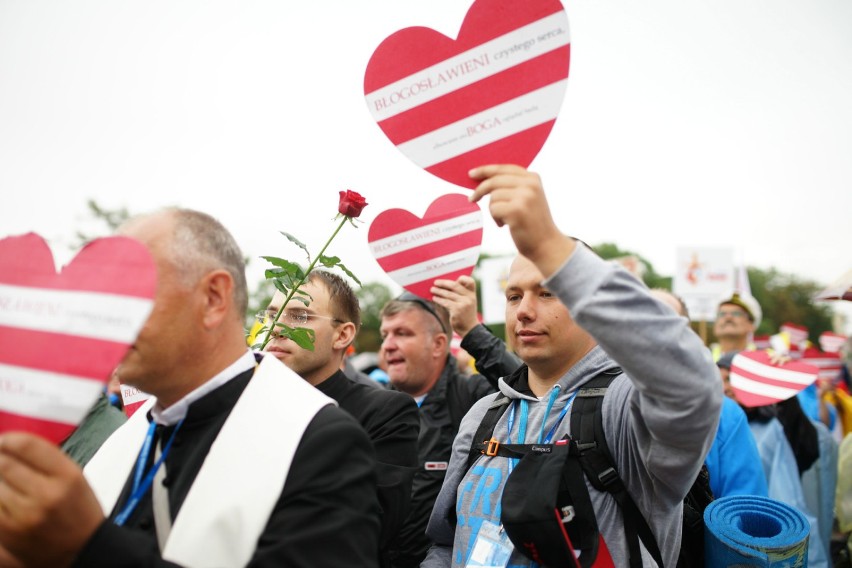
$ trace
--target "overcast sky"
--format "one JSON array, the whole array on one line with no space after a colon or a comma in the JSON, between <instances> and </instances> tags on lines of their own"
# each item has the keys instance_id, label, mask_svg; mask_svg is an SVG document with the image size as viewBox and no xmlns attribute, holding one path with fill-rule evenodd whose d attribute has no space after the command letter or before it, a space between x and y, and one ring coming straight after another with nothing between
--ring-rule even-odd
<instances>
[{"instance_id":1,"label":"overcast sky","mask_svg":"<svg viewBox=\"0 0 852 568\"><path fill-rule=\"evenodd\" d=\"M389 283L365 244L369 222L385 209L402 207L420 215L431 201L446 193L466 192L419 169L389 143L367 111L362 86L365 66L377 44L396 30L422 24L454 37L470 4L464 1L330 0L323 2L253 1L0 1L0 237L34 230L49 240L63 262L76 229L85 229L87 198L105 207L141 212L172 204L200 209L219 217L234 233L247 255L300 256L277 231L290 231L316 251L330 233L339 190L351 188L368 198L361 229L349 229L331 248L363 280ZM673 274L677 246L733 247L747 265L783 270L826 285L852 266L852 2L845 0L661 0L650 2L576 0L566 5L572 42L571 70L563 106L552 133L530 168L541 174L560 228L593 244L608 241L644 255L660 273ZM511 238L487 219L482 251L497 254L512 251ZM259 279L265 264L258 259L250 266L250 278Z\"/></svg>"}]
</instances>

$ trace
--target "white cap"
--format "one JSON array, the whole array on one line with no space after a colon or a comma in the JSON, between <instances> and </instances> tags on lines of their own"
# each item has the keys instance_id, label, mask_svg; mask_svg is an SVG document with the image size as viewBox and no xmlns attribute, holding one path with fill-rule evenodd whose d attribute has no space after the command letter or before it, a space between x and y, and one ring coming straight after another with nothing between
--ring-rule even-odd
<instances>
[{"instance_id":1,"label":"white cap","mask_svg":"<svg viewBox=\"0 0 852 568\"><path fill-rule=\"evenodd\" d=\"M734 304L744 309L750 317L753 323L755 331L756 331L760 324L762 319L762 311L760 306L753 296L746 294L742 294L735 292L731 297L725 300L721 301L719 305L726 304Z\"/></svg>"}]
</instances>

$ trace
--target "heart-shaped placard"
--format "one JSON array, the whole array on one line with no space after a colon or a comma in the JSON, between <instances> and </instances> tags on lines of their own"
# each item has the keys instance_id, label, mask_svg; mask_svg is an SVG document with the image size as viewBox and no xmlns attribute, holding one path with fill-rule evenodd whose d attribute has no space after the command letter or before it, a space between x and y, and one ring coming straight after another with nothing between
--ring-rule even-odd
<instances>
[{"instance_id":1,"label":"heart-shaped placard","mask_svg":"<svg viewBox=\"0 0 852 568\"><path fill-rule=\"evenodd\" d=\"M803 353L800 362L815 366L819 371L819 379L823 381L837 381L840 377L843 363L839 353L823 352L816 348L808 348Z\"/></svg>"},{"instance_id":2,"label":"heart-shaped placard","mask_svg":"<svg viewBox=\"0 0 852 568\"><path fill-rule=\"evenodd\" d=\"M458 194L446 194L431 203L422 219L403 209L389 209L379 214L371 224L368 234L369 249L384 271L396 282L409 291L424 298L430 299L432 282L438 278L454 279L462 275L470 275L478 260L482 239L483 217L478 205L470 202L466 196Z\"/></svg>"},{"instance_id":3,"label":"heart-shaped placard","mask_svg":"<svg viewBox=\"0 0 852 568\"><path fill-rule=\"evenodd\" d=\"M156 285L156 267L147 249L140 242L124 237L110 237L91 241L58 275L50 248L40 236L30 233L0 240L0 431L21 430L32 432L58 443L65 439L84 418L144 324L152 308Z\"/></svg>"},{"instance_id":4,"label":"heart-shaped placard","mask_svg":"<svg viewBox=\"0 0 852 568\"><path fill-rule=\"evenodd\" d=\"M730 373L730 383L739 402L747 407L763 406L789 399L815 382L818 377L819 370L816 366L795 361L780 365L772 365L768 351L742 351L733 358Z\"/></svg>"},{"instance_id":5,"label":"heart-shaped placard","mask_svg":"<svg viewBox=\"0 0 852 568\"><path fill-rule=\"evenodd\" d=\"M846 342L848 340L847 336L835 333L830 331L826 331L819 336L818 341L824 352L831 353L838 353Z\"/></svg>"},{"instance_id":6,"label":"heart-shaped placard","mask_svg":"<svg viewBox=\"0 0 852 568\"><path fill-rule=\"evenodd\" d=\"M370 113L391 142L419 166L442 179L466 188L476 187L466 173L473 167L493 163L512 163L528 167L546 141L559 111L567 84L570 56L570 42L567 16L559 0L476 0L468 11L455 41L427 27L405 28L387 37L373 53L365 71L364 90Z\"/></svg>"}]
</instances>

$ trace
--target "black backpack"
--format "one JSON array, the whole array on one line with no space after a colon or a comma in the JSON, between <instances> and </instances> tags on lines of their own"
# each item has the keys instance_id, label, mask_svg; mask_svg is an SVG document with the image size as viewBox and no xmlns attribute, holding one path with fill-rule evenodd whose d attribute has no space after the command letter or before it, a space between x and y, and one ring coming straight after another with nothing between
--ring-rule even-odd
<instances>
[{"instance_id":1,"label":"black backpack","mask_svg":"<svg viewBox=\"0 0 852 568\"><path fill-rule=\"evenodd\" d=\"M646 520L629 494L617 471L607 445L603 430L602 406L603 398L610 384L622 372L620 368L612 368L603 372L586 383L579 389L571 408L572 455L576 455L585 476L596 489L610 493L622 510L631 568L642 566L639 544L640 540L659 566L663 566L661 552ZM677 566L704 566L704 528L703 511L713 498L709 483L709 472L704 464L684 500L681 547ZM482 420L471 445L468 463L468 469L480 455L489 453L489 442L493 437L493 431L497 422L511 401L499 393ZM521 456L530 445L501 448L498 455L509 456L513 452ZM563 477L568 478L567 472L563 472Z\"/></svg>"},{"instance_id":2,"label":"black backpack","mask_svg":"<svg viewBox=\"0 0 852 568\"><path fill-rule=\"evenodd\" d=\"M653 539L646 521L627 492L618 475L603 432L602 406L605 393L612 381L622 372L617 368L606 371L583 385L573 403L571 414L571 431L580 451L581 463L588 479L599 490L610 492L622 508L625 519L626 531L629 537L628 523L636 522L638 534L649 551L648 542L642 536L644 531ZM706 465L702 464L700 471L684 499L683 510L681 547L677 567L691 566L699 567L704 565L704 510L714 498L710 486L710 477ZM628 537L628 546L633 557L632 546L639 546ZM628 519L628 512L632 510L634 519Z\"/></svg>"}]
</instances>

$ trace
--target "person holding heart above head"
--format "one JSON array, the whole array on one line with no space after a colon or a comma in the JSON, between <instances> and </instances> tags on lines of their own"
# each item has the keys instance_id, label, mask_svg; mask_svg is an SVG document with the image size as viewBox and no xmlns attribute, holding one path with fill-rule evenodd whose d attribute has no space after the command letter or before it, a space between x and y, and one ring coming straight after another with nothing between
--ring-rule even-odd
<instances>
[{"instance_id":1,"label":"person holding heart above head","mask_svg":"<svg viewBox=\"0 0 852 568\"><path fill-rule=\"evenodd\" d=\"M181 566L204 567L257 566L378 566L379 514L374 453L369 438L354 418L276 359L247 350L243 326L247 300L244 257L229 232L211 216L187 209L168 209L129 220L118 231L147 245L158 270L158 286L152 313L118 370L123 382L151 394L152 398L107 440L83 471L57 447L34 435L15 431L0 436L0 566L75 567L108 566Z\"/></svg>"},{"instance_id":2,"label":"person holding heart above head","mask_svg":"<svg viewBox=\"0 0 852 568\"><path fill-rule=\"evenodd\" d=\"M578 559L581 566L676 565L680 550L683 499L693 483L714 438L722 396L711 355L685 320L649 293L647 287L621 267L604 260L560 231L551 213L539 176L518 165L487 165L473 169L469 175L480 182L470 199L477 202L488 196L488 208L497 225L508 227L519 254L511 265L506 285L506 327L509 345L525 364L498 382L499 392L477 402L464 418L454 442L449 466L426 531L434 544L420 568L484 566L573 566ZM600 401L600 424L613 466L599 479L586 481L591 459L603 454L596 435L589 438L589 421L575 422L589 413L576 411Z\"/></svg>"}]
</instances>

